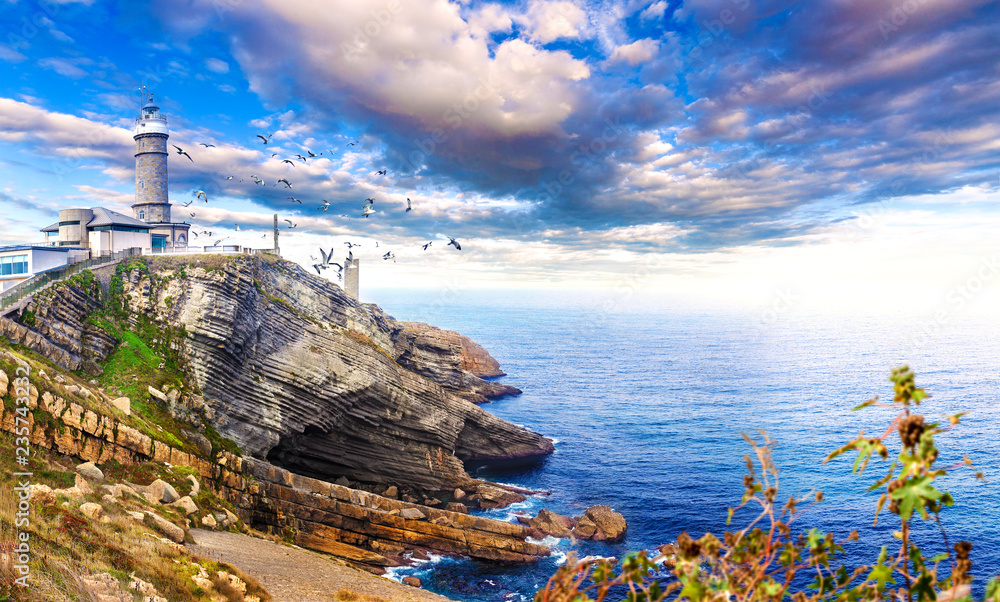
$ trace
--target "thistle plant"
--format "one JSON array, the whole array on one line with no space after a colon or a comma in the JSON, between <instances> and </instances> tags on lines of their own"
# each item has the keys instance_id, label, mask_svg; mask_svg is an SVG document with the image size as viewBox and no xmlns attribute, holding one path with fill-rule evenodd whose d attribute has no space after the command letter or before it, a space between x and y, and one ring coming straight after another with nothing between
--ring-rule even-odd
<instances>
[{"instance_id":1,"label":"thistle plant","mask_svg":"<svg viewBox=\"0 0 1000 602\"><path fill-rule=\"evenodd\" d=\"M971 542L960 541L951 546L938 515L955 501L950 494L935 487L935 480L954 469L973 466L967 456L956 466L936 467L938 453L934 437L958 426L965 412L947 416L947 424L926 421L924 416L914 412L929 395L915 384L914 373L906 366L892 370L893 402L881 403L877 397L857 406L854 411L874 406L896 410L896 415L880 438L860 436L826 456L824 464L850 451L857 452L852 472L861 475L875 455L887 463L890 455L885 442L897 432L902 445L898 457L892 461L886 474L867 489L882 492L876 504L875 525L884 506L899 518L900 528L892 535L898 542L883 546L874 564L859 564L848 556L844 546L859 537L856 530L840 540L815 528L793 533L793 526L808 509L824 499L821 490L780 502L778 471L772 460L773 441L762 431L759 440L743 435L755 454L745 456L747 471L741 503L728 511L727 527L739 511L749 508L760 509L741 531L726 531L721 539L709 532L697 540L682 532L673 544L662 545L654 556L645 551L629 554L619 563L614 559L578 559L572 554L535 596L535 602L598 602L623 599L628 602L782 602L851 602L891 600L898 602L971 602ZM927 558L912 533L914 520L937 522L947 552ZM1000 602L1000 580L994 578L987 584L984 602Z\"/></svg>"}]
</instances>

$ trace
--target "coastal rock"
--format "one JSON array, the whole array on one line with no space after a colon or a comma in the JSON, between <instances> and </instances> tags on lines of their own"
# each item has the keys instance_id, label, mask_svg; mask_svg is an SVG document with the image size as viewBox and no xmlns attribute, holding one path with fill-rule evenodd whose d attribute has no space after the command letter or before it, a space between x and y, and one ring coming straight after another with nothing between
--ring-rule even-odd
<instances>
[{"instance_id":1,"label":"coastal rock","mask_svg":"<svg viewBox=\"0 0 1000 602\"><path fill-rule=\"evenodd\" d=\"M573 532L574 520L568 517L557 514L546 509L542 509L535 518L529 520L528 525L546 535L551 535L558 538L565 538L570 537Z\"/></svg>"},{"instance_id":2,"label":"coastal rock","mask_svg":"<svg viewBox=\"0 0 1000 602\"><path fill-rule=\"evenodd\" d=\"M477 489L479 500L479 507L486 509L492 509L505 507L515 503L519 503L525 501L526 497L522 495L496 486L488 485L480 485Z\"/></svg>"},{"instance_id":3,"label":"coastal rock","mask_svg":"<svg viewBox=\"0 0 1000 602\"><path fill-rule=\"evenodd\" d=\"M607 505L596 505L588 508L583 517L579 518L572 532L576 538L589 540L615 542L621 541L624 537L627 526L625 519L621 514L614 511Z\"/></svg>"},{"instance_id":4,"label":"coastal rock","mask_svg":"<svg viewBox=\"0 0 1000 602\"><path fill-rule=\"evenodd\" d=\"M131 405L130 398L126 396L122 396L114 399L111 401L111 405L122 411L126 416L131 416Z\"/></svg>"},{"instance_id":5,"label":"coastal rock","mask_svg":"<svg viewBox=\"0 0 1000 602\"><path fill-rule=\"evenodd\" d=\"M401 579L401 583L417 588L421 588L422 584L421 580L417 577L413 576L406 576Z\"/></svg>"},{"instance_id":6,"label":"coastal rock","mask_svg":"<svg viewBox=\"0 0 1000 602\"><path fill-rule=\"evenodd\" d=\"M43 484L33 484L29 486L29 496L28 501L33 505L54 505L57 500L56 495L52 489L48 486Z\"/></svg>"},{"instance_id":7,"label":"coastal rock","mask_svg":"<svg viewBox=\"0 0 1000 602\"><path fill-rule=\"evenodd\" d=\"M215 518L211 513L207 515L202 517L200 522L205 526L211 528L215 528L218 524Z\"/></svg>"},{"instance_id":8,"label":"coastal rock","mask_svg":"<svg viewBox=\"0 0 1000 602\"><path fill-rule=\"evenodd\" d=\"M89 479L99 481L104 479L104 473L92 462L86 462L76 466L74 470L77 473Z\"/></svg>"},{"instance_id":9,"label":"coastal rock","mask_svg":"<svg viewBox=\"0 0 1000 602\"><path fill-rule=\"evenodd\" d=\"M189 515L198 512L198 509L194 502L190 496L184 496L169 505L182 509L186 515Z\"/></svg>"},{"instance_id":10,"label":"coastal rock","mask_svg":"<svg viewBox=\"0 0 1000 602\"><path fill-rule=\"evenodd\" d=\"M146 497L153 503L168 504L177 501L180 496L172 486L161 479L157 479L150 484L146 489Z\"/></svg>"},{"instance_id":11,"label":"coastal rock","mask_svg":"<svg viewBox=\"0 0 1000 602\"><path fill-rule=\"evenodd\" d=\"M179 544L183 543L184 539L184 530L154 512L146 511L145 515L149 517L160 531L161 531L171 540Z\"/></svg>"},{"instance_id":12,"label":"coastal rock","mask_svg":"<svg viewBox=\"0 0 1000 602\"><path fill-rule=\"evenodd\" d=\"M100 504L88 502L83 504L79 507L79 511L85 516L93 520L99 520L103 514L103 509Z\"/></svg>"},{"instance_id":13,"label":"coastal rock","mask_svg":"<svg viewBox=\"0 0 1000 602\"><path fill-rule=\"evenodd\" d=\"M396 483L430 494L449 493L456 487L475 489L462 462L540 458L554 450L549 439L504 421L467 402L459 393L472 391L482 379L461 368L463 341L457 333L442 336L459 337L455 346L417 345L402 324L373 305L360 304L331 282L311 276L294 263L248 257L212 258L212 270L199 265L200 258L148 258L149 272L137 269L122 278L129 312L142 315L166 329L183 329L185 336L176 340L195 388L200 390L213 414L213 426L249 454L301 474L323 478L338 474L358 483ZM152 281L151 276L183 266L188 277ZM487 373L485 356L477 350L465 364Z\"/></svg>"}]
</instances>

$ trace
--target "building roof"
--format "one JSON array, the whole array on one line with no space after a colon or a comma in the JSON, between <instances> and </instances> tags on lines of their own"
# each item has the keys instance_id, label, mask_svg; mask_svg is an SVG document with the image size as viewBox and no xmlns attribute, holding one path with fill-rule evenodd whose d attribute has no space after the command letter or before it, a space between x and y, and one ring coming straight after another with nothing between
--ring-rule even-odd
<instances>
[{"instance_id":1,"label":"building roof","mask_svg":"<svg viewBox=\"0 0 1000 602\"><path fill-rule=\"evenodd\" d=\"M87 224L87 228L110 225L118 225L150 229L150 224L102 207L91 208L95 216Z\"/></svg>"},{"instance_id":2,"label":"building roof","mask_svg":"<svg viewBox=\"0 0 1000 602\"><path fill-rule=\"evenodd\" d=\"M54 251L59 252L67 252L72 249L73 250L81 248L79 247L72 247L64 246L62 247L50 246L42 244L26 244L22 245L13 245L0 247L0 253L4 252L28 250Z\"/></svg>"},{"instance_id":3,"label":"building roof","mask_svg":"<svg viewBox=\"0 0 1000 602\"><path fill-rule=\"evenodd\" d=\"M59 230L59 222L57 222L45 228L41 229L41 232L58 232Z\"/></svg>"}]
</instances>

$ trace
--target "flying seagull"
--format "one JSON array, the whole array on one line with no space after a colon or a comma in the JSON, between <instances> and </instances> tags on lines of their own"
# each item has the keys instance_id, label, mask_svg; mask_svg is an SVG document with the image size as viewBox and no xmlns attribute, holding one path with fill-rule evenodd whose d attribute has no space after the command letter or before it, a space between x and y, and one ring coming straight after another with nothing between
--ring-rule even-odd
<instances>
[{"instance_id":1,"label":"flying seagull","mask_svg":"<svg viewBox=\"0 0 1000 602\"><path fill-rule=\"evenodd\" d=\"M179 147L175 145L171 145L176 149L177 149L177 154L186 156L187 158L193 162L193 160L189 154L185 151Z\"/></svg>"},{"instance_id":2,"label":"flying seagull","mask_svg":"<svg viewBox=\"0 0 1000 602\"><path fill-rule=\"evenodd\" d=\"M237 222L237 224L235 224L235 229L236 231L240 231L240 226Z\"/></svg>"},{"instance_id":3,"label":"flying seagull","mask_svg":"<svg viewBox=\"0 0 1000 602\"><path fill-rule=\"evenodd\" d=\"M407 207L405 211L406 212L410 212L412 209L411 201L407 196Z\"/></svg>"},{"instance_id":4,"label":"flying seagull","mask_svg":"<svg viewBox=\"0 0 1000 602\"><path fill-rule=\"evenodd\" d=\"M310 158L313 158L323 154L322 152L318 155L308 150L306 151Z\"/></svg>"},{"instance_id":5,"label":"flying seagull","mask_svg":"<svg viewBox=\"0 0 1000 602\"><path fill-rule=\"evenodd\" d=\"M461 246L457 240L453 238L449 237L449 241L448 246L454 246L457 250L461 251Z\"/></svg>"},{"instance_id":6,"label":"flying seagull","mask_svg":"<svg viewBox=\"0 0 1000 602\"><path fill-rule=\"evenodd\" d=\"M370 215L376 213L376 209L375 211L370 204L366 205L363 209L362 216L366 218Z\"/></svg>"},{"instance_id":7,"label":"flying seagull","mask_svg":"<svg viewBox=\"0 0 1000 602\"><path fill-rule=\"evenodd\" d=\"M272 134L267 136L267 137L258 134L257 137L261 139L262 140L264 145L268 144L269 140L273 135L273 132Z\"/></svg>"},{"instance_id":8,"label":"flying seagull","mask_svg":"<svg viewBox=\"0 0 1000 602\"><path fill-rule=\"evenodd\" d=\"M262 238L266 238L268 235L269 234L265 232L262 236Z\"/></svg>"},{"instance_id":9,"label":"flying seagull","mask_svg":"<svg viewBox=\"0 0 1000 602\"><path fill-rule=\"evenodd\" d=\"M207 204L208 202L207 194L203 191L201 190L197 190L196 192L195 190L196 198L200 198L204 199Z\"/></svg>"},{"instance_id":10,"label":"flying seagull","mask_svg":"<svg viewBox=\"0 0 1000 602\"><path fill-rule=\"evenodd\" d=\"M294 228L297 226L292 221L288 219L284 219L283 221L285 221L289 223L290 224L290 228Z\"/></svg>"},{"instance_id":11,"label":"flying seagull","mask_svg":"<svg viewBox=\"0 0 1000 602\"><path fill-rule=\"evenodd\" d=\"M424 251L426 251L427 250L429 246L431 246L433 241L432 241L422 245Z\"/></svg>"},{"instance_id":12,"label":"flying seagull","mask_svg":"<svg viewBox=\"0 0 1000 602\"><path fill-rule=\"evenodd\" d=\"M361 245L357 243L352 243L348 241L343 244L347 245L349 250L354 247L360 247Z\"/></svg>"},{"instance_id":13,"label":"flying seagull","mask_svg":"<svg viewBox=\"0 0 1000 602\"><path fill-rule=\"evenodd\" d=\"M202 143L198 143L207 148L214 147L216 146L212 144L210 144Z\"/></svg>"},{"instance_id":14,"label":"flying seagull","mask_svg":"<svg viewBox=\"0 0 1000 602\"><path fill-rule=\"evenodd\" d=\"M386 169L381 169L383 170L377 170L375 173L378 175L386 175L387 171Z\"/></svg>"},{"instance_id":15,"label":"flying seagull","mask_svg":"<svg viewBox=\"0 0 1000 602\"><path fill-rule=\"evenodd\" d=\"M235 177L231 175L224 178L227 180L231 180Z\"/></svg>"},{"instance_id":16,"label":"flying seagull","mask_svg":"<svg viewBox=\"0 0 1000 602\"><path fill-rule=\"evenodd\" d=\"M391 259L395 262L395 256L391 251L386 253L382 256L383 260L387 260Z\"/></svg>"},{"instance_id":17,"label":"flying seagull","mask_svg":"<svg viewBox=\"0 0 1000 602\"><path fill-rule=\"evenodd\" d=\"M288 196L287 198L291 200L300 204L302 204L302 201L292 196Z\"/></svg>"},{"instance_id":18,"label":"flying seagull","mask_svg":"<svg viewBox=\"0 0 1000 602\"><path fill-rule=\"evenodd\" d=\"M182 204L183 207L189 207L193 202L193 200Z\"/></svg>"},{"instance_id":19,"label":"flying seagull","mask_svg":"<svg viewBox=\"0 0 1000 602\"><path fill-rule=\"evenodd\" d=\"M190 212L190 216L193 218L196 217L196 213L192 212Z\"/></svg>"},{"instance_id":20,"label":"flying seagull","mask_svg":"<svg viewBox=\"0 0 1000 602\"><path fill-rule=\"evenodd\" d=\"M271 156L271 158L273 158L279 155L277 154L279 153L272 153Z\"/></svg>"},{"instance_id":21,"label":"flying seagull","mask_svg":"<svg viewBox=\"0 0 1000 602\"><path fill-rule=\"evenodd\" d=\"M295 165L293 161L286 159L282 160L283 163L287 163L293 166Z\"/></svg>"},{"instance_id":22,"label":"flying seagull","mask_svg":"<svg viewBox=\"0 0 1000 602\"><path fill-rule=\"evenodd\" d=\"M290 183L287 179L283 178L282 179L278 179L275 184L279 183L283 183L285 184L287 188L291 188L291 184Z\"/></svg>"}]
</instances>

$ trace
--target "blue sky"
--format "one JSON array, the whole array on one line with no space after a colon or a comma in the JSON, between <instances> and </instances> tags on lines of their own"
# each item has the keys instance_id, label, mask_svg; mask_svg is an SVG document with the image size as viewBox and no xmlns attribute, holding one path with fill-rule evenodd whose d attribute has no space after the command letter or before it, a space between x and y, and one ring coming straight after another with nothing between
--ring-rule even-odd
<instances>
[{"instance_id":1,"label":"blue sky","mask_svg":"<svg viewBox=\"0 0 1000 602\"><path fill-rule=\"evenodd\" d=\"M171 142L189 151L195 161L170 155L170 197L176 203L188 202L198 188L209 192L211 203L175 209L175 216L243 244L258 247L274 213L298 225L281 233L287 256L305 263L323 247L361 242L365 285L435 285L456 280L475 286L618 286L685 291L766 305L787 287L837 306L859 291L922 291L919 306L933 309L972 277L994 290L998 280L979 273L996 255L1000 169L1000 3L968 0L840 1L815 2L730 0L588 2L584 0L497 2L426 0L193 0L138 2L0 0L6 17L0 48L0 204L7 221L0 243L35 240L63 206L107 206L128 213L134 194L131 129L142 83L152 89L170 124ZM369 196L379 213L363 220L359 212ZM447 236L461 240L462 252L446 247ZM380 260L383 249L395 252L396 263ZM272 135L266 147L255 135Z\"/></svg>"}]
</instances>

